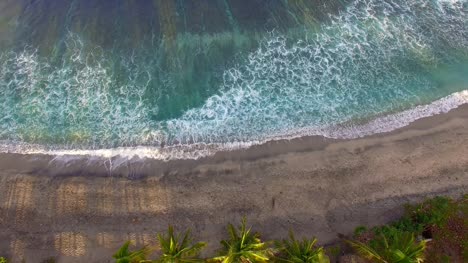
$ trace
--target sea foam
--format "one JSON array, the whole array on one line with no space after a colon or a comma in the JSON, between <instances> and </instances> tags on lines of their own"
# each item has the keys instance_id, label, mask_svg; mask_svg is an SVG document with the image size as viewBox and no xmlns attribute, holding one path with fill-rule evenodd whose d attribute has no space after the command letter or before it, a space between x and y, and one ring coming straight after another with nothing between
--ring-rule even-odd
<instances>
[{"instance_id":1,"label":"sea foam","mask_svg":"<svg viewBox=\"0 0 468 263\"><path fill-rule=\"evenodd\" d=\"M14 145L7 143L0 144L0 153L14 153L30 155L52 155L59 159L64 157L68 160L71 158L117 158L126 160L130 160L135 158L142 159L146 158L167 161L181 159L197 159L210 156L220 151L229 151L249 148L249 147L266 143L270 141L285 140L290 140L307 136L322 136L327 138L340 139L355 139L375 134L389 132L406 126L419 119L433 116L439 114L446 113L464 104L468 104L468 90L464 90L450 95L426 105L421 105L411 109L381 117L360 125L351 125L319 128L315 127L292 130L288 133L274 135L267 139L260 141L239 142L227 143L199 143L187 145L171 146L163 148L159 147L121 147L109 149L87 150L47 150L43 146L21 143Z\"/></svg>"},{"instance_id":2,"label":"sea foam","mask_svg":"<svg viewBox=\"0 0 468 263\"><path fill-rule=\"evenodd\" d=\"M448 0L431 1L415 0L354 0L317 30L306 30L297 36L297 29L286 32L272 32L265 35L258 47L247 54L242 54L221 75L215 92L203 99L201 105L185 107L182 113L170 118L157 118L174 100L183 101L190 98L171 96L166 91L174 90L175 73L170 77L153 64L133 55L116 58L99 47L95 47L73 33L65 40L65 54L55 59L42 57L32 48L0 54L0 138L5 139L0 147L1 152L66 156L122 157L128 159L136 157L164 160L201 158L223 150L240 149L274 140L316 135L332 138L355 138L393 130L404 126L417 119L445 112L467 102L467 80L463 70L468 60L468 34L466 1ZM443 76L445 71L455 75L448 78ZM154 60L161 54L156 52ZM193 87L183 87L185 91Z\"/></svg>"}]
</instances>

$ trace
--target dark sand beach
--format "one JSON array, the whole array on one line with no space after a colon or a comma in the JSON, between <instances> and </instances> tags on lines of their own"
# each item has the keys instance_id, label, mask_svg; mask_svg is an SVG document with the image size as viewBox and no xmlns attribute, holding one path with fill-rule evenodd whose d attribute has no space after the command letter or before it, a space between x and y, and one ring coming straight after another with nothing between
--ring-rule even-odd
<instances>
[{"instance_id":1,"label":"dark sand beach","mask_svg":"<svg viewBox=\"0 0 468 263\"><path fill-rule=\"evenodd\" d=\"M218 241L224 237L226 223L238 222L243 214L264 239L284 237L290 228L305 236L317 236L322 245L338 241L340 235L350 235L356 226L381 224L397 218L403 213L402 203L422 201L426 197L438 195L459 196L467 192L468 182L468 104L448 113L421 119L404 128L388 133L351 140L336 140L314 137L272 142L245 150L219 153L211 157L195 161L173 161L169 162L133 160L109 172L108 163L101 160L57 160L52 156L31 156L11 154L0 154L0 252L15 262L37 262L53 256L59 262L110 262L111 256L126 240L134 240L138 246L155 243L155 233L166 230L167 224L173 224L179 229L191 227L197 239L209 241L208 253L218 248Z\"/></svg>"}]
</instances>

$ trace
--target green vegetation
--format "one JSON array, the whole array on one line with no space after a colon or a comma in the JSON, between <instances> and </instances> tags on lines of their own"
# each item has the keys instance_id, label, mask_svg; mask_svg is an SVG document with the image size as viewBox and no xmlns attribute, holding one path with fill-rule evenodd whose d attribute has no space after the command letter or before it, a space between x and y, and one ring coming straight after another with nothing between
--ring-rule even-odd
<instances>
[{"instance_id":1,"label":"green vegetation","mask_svg":"<svg viewBox=\"0 0 468 263\"><path fill-rule=\"evenodd\" d=\"M135 263L144 262L146 258L146 257L149 253L149 250L145 247L139 250L133 251L129 251L129 247L131 243L130 241L127 241L113 256L114 259L116 259L115 263Z\"/></svg>"},{"instance_id":2,"label":"green vegetation","mask_svg":"<svg viewBox=\"0 0 468 263\"><path fill-rule=\"evenodd\" d=\"M286 240L277 241L275 245L279 253L276 257L276 261L284 263L329 263L330 261L327 255L326 256L323 247L316 247L317 238L309 239L304 238L301 242L297 240L291 231L289 240L285 239Z\"/></svg>"},{"instance_id":3,"label":"green vegetation","mask_svg":"<svg viewBox=\"0 0 468 263\"><path fill-rule=\"evenodd\" d=\"M375 263L421 263L468 262L468 194L459 200L453 200L449 198L439 197L427 200L419 204L405 206L405 212L402 218L390 224L376 227L369 229L364 226L357 227L354 232L353 239L346 241L360 257ZM342 251L346 251L346 247L335 245L326 249L316 246L317 242L316 238L298 240L291 231L288 239L269 242L262 241L258 233L252 231L243 217L241 224L237 227L228 223L228 239L221 241L222 246L217 257L206 259L199 257L200 252L207 244L202 242L194 243L189 230L180 235L174 234L174 228L169 226L167 235L157 234L161 252L159 258L152 260L146 260L151 251L147 247L134 251L129 250L130 242L125 243L114 256L117 263L153 262L162 263L194 263L201 262L232 263L264 263L268 262L291 263L328 263L331 259L338 259ZM5 258L0 258L0 263L6 263Z\"/></svg>"},{"instance_id":4,"label":"green vegetation","mask_svg":"<svg viewBox=\"0 0 468 263\"><path fill-rule=\"evenodd\" d=\"M359 226L355 228L354 233L354 237L358 237L364 233L368 230L367 227L363 226Z\"/></svg>"},{"instance_id":5,"label":"green vegetation","mask_svg":"<svg viewBox=\"0 0 468 263\"><path fill-rule=\"evenodd\" d=\"M404 214L402 218L388 225L375 227L370 230L360 227L356 228L354 237L358 242L371 248L383 237L387 239L395 236L408 235L412 235L421 239L428 239L424 262L432 263L451 262L468 262L468 195L465 195L461 200L454 200L444 197L436 197L415 205L406 205ZM372 262L383 262L376 260Z\"/></svg>"},{"instance_id":6,"label":"green vegetation","mask_svg":"<svg viewBox=\"0 0 468 263\"><path fill-rule=\"evenodd\" d=\"M226 263L243 263L247 262L252 263L258 263L267 262L270 260L272 252L268 247L268 245L260 240L258 233L252 233L251 228L247 229L246 226L246 218L244 217L238 230L230 223L227 228L229 235L229 239L221 241L222 248L220 251L220 256L211 259L212 261Z\"/></svg>"},{"instance_id":7,"label":"green vegetation","mask_svg":"<svg viewBox=\"0 0 468 263\"><path fill-rule=\"evenodd\" d=\"M165 235L158 234L158 240L161 248L162 254L158 259L152 262L165 263L190 263L203 262L204 260L198 257L200 252L207 244L203 242L193 244L193 242L190 230L187 230L183 235L177 236L174 234L174 230L172 226L169 226L167 236Z\"/></svg>"},{"instance_id":8,"label":"green vegetation","mask_svg":"<svg viewBox=\"0 0 468 263\"><path fill-rule=\"evenodd\" d=\"M46 259L42 261L40 262L42 263L56 263L56 261L54 257L51 257Z\"/></svg>"},{"instance_id":9,"label":"green vegetation","mask_svg":"<svg viewBox=\"0 0 468 263\"><path fill-rule=\"evenodd\" d=\"M432 217L440 219L439 220L426 227L426 231L422 233L433 239L429 244L427 254L428 262L432 263L447 262L468 262L468 196L466 196L462 199L457 201L452 200L448 200L447 207L444 208L443 216Z\"/></svg>"},{"instance_id":10,"label":"green vegetation","mask_svg":"<svg viewBox=\"0 0 468 263\"><path fill-rule=\"evenodd\" d=\"M396 231L389 235L382 234L372 240L367 244L357 241L348 241L360 256L373 262L380 263L395 263L399 262L404 263L419 263L424 261L424 253L426 246L426 241L415 242L414 234L407 232L400 232Z\"/></svg>"},{"instance_id":11,"label":"green vegetation","mask_svg":"<svg viewBox=\"0 0 468 263\"><path fill-rule=\"evenodd\" d=\"M445 224L450 217L456 212L457 208L456 202L446 197L435 197L437 198L430 199L420 204L414 205L408 205L405 207L406 211L404 217L392 225L398 229L419 234L423 234L423 232L428 230L432 227L436 226L440 227Z\"/></svg>"},{"instance_id":12,"label":"green vegetation","mask_svg":"<svg viewBox=\"0 0 468 263\"><path fill-rule=\"evenodd\" d=\"M8 263L7 259L3 257L0 257L0 263Z\"/></svg>"},{"instance_id":13,"label":"green vegetation","mask_svg":"<svg viewBox=\"0 0 468 263\"><path fill-rule=\"evenodd\" d=\"M204 260L198 257L200 252L206 245L206 243L201 242L193 244L193 242L190 229L188 230L182 235L175 235L173 226L169 226L167 235L158 234L157 237L161 251L161 255L157 259L151 260L146 259L151 252L149 248L145 247L139 250L133 251L129 251L130 241L128 241L120 248L118 252L113 255L116 263L191 263L204 262Z\"/></svg>"}]
</instances>

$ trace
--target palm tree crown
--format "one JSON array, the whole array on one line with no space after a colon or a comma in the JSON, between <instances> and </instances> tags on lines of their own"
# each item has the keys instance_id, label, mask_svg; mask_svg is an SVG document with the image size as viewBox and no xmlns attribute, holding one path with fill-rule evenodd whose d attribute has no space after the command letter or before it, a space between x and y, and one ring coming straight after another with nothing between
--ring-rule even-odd
<instances>
[{"instance_id":1,"label":"palm tree crown","mask_svg":"<svg viewBox=\"0 0 468 263\"><path fill-rule=\"evenodd\" d=\"M139 263L143 261L144 261L149 252L149 250L145 247L139 250L133 252L129 250L129 247L131 243L132 242L128 241L113 255L113 257L116 261L114 262L119 263Z\"/></svg>"},{"instance_id":2,"label":"palm tree crown","mask_svg":"<svg viewBox=\"0 0 468 263\"><path fill-rule=\"evenodd\" d=\"M290 236L290 240L282 240L276 242L276 248L278 249L279 255L276 257L277 261L285 263L330 263L328 256L326 256L324 251L322 247L316 247L317 240L316 238L310 239L305 239L305 238L301 241L297 240L292 232L288 235Z\"/></svg>"},{"instance_id":3,"label":"palm tree crown","mask_svg":"<svg viewBox=\"0 0 468 263\"><path fill-rule=\"evenodd\" d=\"M257 233L252 233L250 228L246 229L246 219L244 217L238 230L232 224L228 224L229 239L221 241L222 247L221 251L221 256L211 259L214 261L225 263L261 263L268 262L270 257L269 258L270 250L265 243L261 241Z\"/></svg>"},{"instance_id":4,"label":"palm tree crown","mask_svg":"<svg viewBox=\"0 0 468 263\"><path fill-rule=\"evenodd\" d=\"M415 242L414 234L407 232L395 232L387 238L383 233L382 235L369 245L356 241L348 241L358 254L363 257L377 263L420 263L424 261L424 252L426 245L426 241Z\"/></svg>"},{"instance_id":5,"label":"palm tree crown","mask_svg":"<svg viewBox=\"0 0 468 263\"><path fill-rule=\"evenodd\" d=\"M162 255L156 260L153 262L164 263L186 263L203 262L203 259L198 258L200 252L207 244L202 242L192 244L193 242L190 229L188 230L182 235L176 236L174 233L174 228L171 226L169 226L167 236L165 235L158 234L157 238L161 247Z\"/></svg>"}]
</instances>

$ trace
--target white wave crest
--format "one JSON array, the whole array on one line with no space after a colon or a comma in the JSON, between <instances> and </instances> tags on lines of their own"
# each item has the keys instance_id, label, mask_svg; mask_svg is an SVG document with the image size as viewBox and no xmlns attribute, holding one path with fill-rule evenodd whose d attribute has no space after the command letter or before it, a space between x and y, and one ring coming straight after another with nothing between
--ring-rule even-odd
<instances>
[{"instance_id":1,"label":"white wave crest","mask_svg":"<svg viewBox=\"0 0 468 263\"><path fill-rule=\"evenodd\" d=\"M255 141L231 143L200 143L188 145L172 146L164 148L156 147L122 147L110 149L88 150L48 150L39 145L17 144L18 145L6 144L0 144L0 153L14 153L30 155L51 155L69 160L71 158L113 158L117 157L126 160L130 160L135 158L142 159L146 158L166 161L182 159L197 159L210 156L220 151L227 151L245 149L255 145L263 144L275 140L289 140L306 136L322 136L335 139L354 139L374 134L389 132L406 126L419 119L449 112L451 110L468 103L468 90L464 90L450 95L427 105L421 105L411 109L381 117L361 125L353 125L316 128L318 127L303 128L283 134L277 134L261 141Z\"/></svg>"},{"instance_id":2,"label":"white wave crest","mask_svg":"<svg viewBox=\"0 0 468 263\"><path fill-rule=\"evenodd\" d=\"M151 69L138 68L138 63L124 66L127 79L116 81L110 69L113 63L103 55L81 52L85 48L79 38L72 38L67 49L69 53L61 67L55 67L39 59L33 51L0 57L0 138L9 138L0 147L0 152L65 156L96 156L105 158L120 157L130 159L134 157L164 160L179 159L197 159L222 150L239 149L273 140L293 138L310 135L319 135L331 138L355 138L400 128L417 119L447 111L467 102L467 91L455 92L466 88L466 74L462 76L462 84L443 85L433 77L443 67L466 63L468 40L466 1L452 0L427 1L423 0L355 0L317 32L305 32L302 40L272 34L239 65L225 71L223 81L218 93L208 98L202 106L188 110L181 116L170 120L156 121L152 115L160 109L147 94L152 80ZM37 141L57 141L59 146L34 145L20 142ZM154 147L112 147L112 145L159 145ZM372 120L364 125L353 125L353 120ZM381 117L390 112L400 112Z\"/></svg>"}]
</instances>

